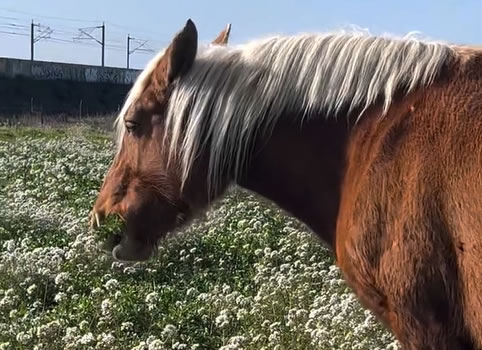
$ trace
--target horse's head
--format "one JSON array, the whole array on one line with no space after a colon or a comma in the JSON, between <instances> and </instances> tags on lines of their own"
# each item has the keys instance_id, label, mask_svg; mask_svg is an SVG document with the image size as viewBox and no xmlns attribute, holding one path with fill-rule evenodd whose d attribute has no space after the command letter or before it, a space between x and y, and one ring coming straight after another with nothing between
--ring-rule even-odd
<instances>
[{"instance_id":1,"label":"horse's head","mask_svg":"<svg viewBox=\"0 0 482 350\"><path fill-rule=\"evenodd\" d=\"M134 86L117 120L118 125L118 151L108 171L90 216L90 223L95 229L107 215L118 214L125 221L125 233L115 237L108 248L115 259L137 261L146 260L151 256L159 239L169 231L175 229L191 217L194 213L207 205L209 197L205 182L207 174L203 160L196 161L187 179L181 179L179 158L168 151L177 148L171 142L168 136L170 132L166 126L166 117L169 99L176 81L189 71L194 62L197 53L198 37L196 27L192 21L188 20L185 26L174 38L166 50L153 60L143 72ZM211 43L215 45L225 45L229 37L230 25Z\"/></svg>"}]
</instances>

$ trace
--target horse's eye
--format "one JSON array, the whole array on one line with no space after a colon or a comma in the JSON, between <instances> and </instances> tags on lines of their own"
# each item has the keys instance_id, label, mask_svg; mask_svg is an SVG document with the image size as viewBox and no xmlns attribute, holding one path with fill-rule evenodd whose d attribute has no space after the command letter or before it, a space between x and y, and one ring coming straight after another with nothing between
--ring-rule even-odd
<instances>
[{"instance_id":1,"label":"horse's eye","mask_svg":"<svg viewBox=\"0 0 482 350\"><path fill-rule=\"evenodd\" d=\"M125 123L125 127L127 131L127 132L131 133L129 132L135 131L135 130L139 125L140 124L131 120L126 120Z\"/></svg>"}]
</instances>

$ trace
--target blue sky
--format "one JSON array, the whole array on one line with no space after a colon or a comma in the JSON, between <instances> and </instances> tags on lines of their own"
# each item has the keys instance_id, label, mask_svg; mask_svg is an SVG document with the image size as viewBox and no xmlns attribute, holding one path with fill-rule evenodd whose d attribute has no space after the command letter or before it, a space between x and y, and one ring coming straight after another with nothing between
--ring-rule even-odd
<instances>
[{"instance_id":1,"label":"blue sky","mask_svg":"<svg viewBox=\"0 0 482 350\"><path fill-rule=\"evenodd\" d=\"M30 24L32 20L53 30L49 40L41 40L35 44L35 59L100 65L100 45L92 41L72 42L72 37L76 36L79 28L97 26L105 22L107 47L105 61L106 65L124 67L126 63L126 34L148 41L145 48L156 51L168 44L172 37L183 25L188 17L196 23L201 41L210 41L228 22L232 23L231 43L241 43L250 39L275 33L289 34L310 31L329 31L353 25L364 28L375 34L390 33L400 35L413 31L419 31L426 37L454 43L473 44L482 44L482 0L405 0L401 1L379 0L322 1L252 0L235 1L221 0L140 0L134 1L115 0L0 0L0 57L30 58ZM131 68L142 68L154 52L138 52L131 55ZM91 34L100 39L100 30L93 30ZM132 47L136 47L136 42L132 42Z\"/></svg>"}]
</instances>

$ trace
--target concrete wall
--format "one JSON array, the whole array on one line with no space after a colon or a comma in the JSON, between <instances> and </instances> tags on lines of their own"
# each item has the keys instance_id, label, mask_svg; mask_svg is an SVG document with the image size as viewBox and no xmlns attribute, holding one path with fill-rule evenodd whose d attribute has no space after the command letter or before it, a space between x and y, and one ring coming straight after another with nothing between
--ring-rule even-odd
<instances>
[{"instance_id":1,"label":"concrete wall","mask_svg":"<svg viewBox=\"0 0 482 350\"><path fill-rule=\"evenodd\" d=\"M41 80L63 80L83 82L125 84L129 85L133 83L140 72L139 70L94 66L71 64L16 59L4 58L0 58L0 78L12 78L20 77Z\"/></svg>"},{"instance_id":2,"label":"concrete wall","mask_svg":"<svg viewBox=\"0 0 482 350\"><path fill-rule=\"evenodd\" d=\"M39 111L45 115L61 113L72 114L96 114L115 113L123 103L126 95L134 82L140 71L118 68L56 63L4 58L0 58L0 114L4 115L21 114L27 114L33 111Z\"/></svg>"}]
</instances>

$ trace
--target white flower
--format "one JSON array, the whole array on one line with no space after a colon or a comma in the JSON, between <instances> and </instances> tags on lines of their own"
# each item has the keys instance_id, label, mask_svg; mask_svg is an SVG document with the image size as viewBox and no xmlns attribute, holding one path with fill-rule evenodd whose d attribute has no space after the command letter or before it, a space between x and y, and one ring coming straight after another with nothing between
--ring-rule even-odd
<instances>
[{"instance_id":1,"label":"white flower","mask_svg":"<svg viewBox=\"0 0 482 350\"><path fill-rule=\"evenodd\" d=\"M161 340L157 339L154 339L156 340L151 341L148 346L148 350L164 350L166 349L163 344Z\"/></svg>"},{"instance_id":2,"label":"white flower","mask_svg":"<svg viewBox=\"0 0 482 350\"><path fill-rule=\"evenodd\" d=\"M78 336L78 328L76 327L67 327L65 331L65 335L63 336L62 341L66 344L72 345L76 340Z\"/></svg>"},{"instance_id":3,"label":"white flower","mask_svg":"<svg viewBox=\"0 0 482 350\"><path fill-rule=\"evenodd\" d=\"M128 266L123 269L123 272L128 275L136 273L136 269L135 268L131 266Z\"/></svg>"},{"instance_id":4,"label":"white flower","mask_svg":"<svg viewBox=\"0 0 482 350\"><path fill-rule=\"evenodd\" d=\"M131 322L123 322L121 325L121 330L124 331L129 331L133 329L134 324Z\"/></svg>"},{"instance_id":5,"label":"white flower","mask_svg":"<svg viewBox=\"0 0 482 350\"><path fill-rule=\"evenodd\" d=\"M69 273L65 272L62 272L58 274L57 275L55 278L55 284L59 286L64 286L62 285L66 284L69 279Z\"/></svg>"},{"instance_id":6,"label":"white flower","mask_svg":"<svg viewBox=\"0 0 482 350\"><path fill-rule=\"evenodd\" d=\"M97 346L98 348L102 348L111 349L115 342L115 337L110 333L101 333L97 338Z\"/></svg>"},{"instance_id":7,"label":"white flower","mask_svg":"<svg viewBox=\"0 0 482 350\"><path fill-rule=\"evenodd\" d=\"M175 337L177 333L177 330L175 326L171 324L167 324L164 328L161 334L162 338L165 339L171 339Z\"/></svg>"},{"instance_id":8,"label":"white flower","mask_svg":"<svg viewBox=\"0 0 482 350\"><path fill-rule=\"evenodd\" d=\"M210 295L207 293L200 293L197 298L197 300L201 302L202 303L206 303L210 301Z\"/></svg>"},{"instance_id":9,"label":"white flower","mask_svg":"<svg viewBox=\"0 0 482 350\"><path fill-rule=\"evenodd\" d=\"M14 305L16 301L16 297L12 296L6 294L1 300L0 298L0 309L11 309Z\"/></svg>"},{"instance_id":10,"label":"white flower","mask_svg":"<svg viewBox=\"0 0 482 350\"><path fill-rule=\"evenodd\" d=\"M49 341L56 338L58 334L60 331L60 322L56 320L55 320L43 325L41 325L37 330L37 337L41 340L45 341Z\"/></svg>"},{"instance_id":11,"label":"white flower","mask_svg":"<svg viewBox=\"0 0 482 350\"><path fill-rule=\"evenodd\" d=\"M118 287L119 289L119 282L115 279L110 279L105 283L104 287L109 291L113 291L117 290Z\"/></svg>"},{"instance_id":12,"label":"white flower","mask_svg":"<svg viewBox=\"0 0 482 350\"><path fill-rule=\"evenodd\" d=\"M30 295L34 294L34 291L35 293L37 287L36 284L34 284L30 285L27 289L27 294Z\"/></svg>"},{"instance_id":13,"label":"white flower","mask_svg":"<svg viewBox=\"0 0 482 350\"><path fill-rule=\"evenodd\" d=\"M163 349L197 349L200 344L192 344L191 332L200 338L214 336L213 341L223 345L222 350L261 349L277 350L285 348L284 339L296 341L294 348L339 349L397 349L399 345L371 314L364 311L350 292L325 248L318 244L312 234L296 228L295 221L282 216L278 210L264 206L253 195L227 196L220 200L220 205L207 213L205 222L196 221L181 234L171 234L159 250L159 258L144 264L111 263L107 256L100 255L95 234L87 231L87 216L115 152L113 142L89 142L86 136L51 139L19 138L13 143L0 139L0 204L0 237L15 237L0 244L0 278L14 281L8 290L0 290L0 331L3 338L0 350L15 346L27 349L101 350L128 349L134 350ZM174 304L160 316L173 324L164 327L160 333L141 340L144 334L151 334L148 321L144 323L141 306L137 315L135 302L140 297L150 312L163 303L158 292L151 292L145 278L151 279L156 290L164 288L175 295ZM186 321L185 314L193 315L205 324L214 323L217 330L198 328L187 330L187 335L176 329L177 324ZM59 302L67 299L72 308L66 311L64 303L43 305L45 292ZM235 278L234 284L222 285L223 275L232 273ZM158 278L159 271L168 271L176 277L172 279ZM56 288L43 289L54 279ZM120 299L125 303L115 316ZM65 318L51 321L59 313ZM126 288L120 288L120 275ZM192 278L192 273L202 278Z\"/></svg>"},{"instance_id":14,"label":"white flower","mask_svg":"<svg viewBox=\"0 0 482 350\"><path fill-rule=\"evenodd\" d=\"M79 344L84 345L90 345L94 343L95 341L95 339L92 333L90 332L81 337L78 341Z\"/></svg>"},{"instance_id":15,"label":"white flower","mask_svg":"<svg viewBox=\"0 0 482 350\"><path fill-rule=\"evenodd\" d=\"M15 249L15 245L16 247L15 241L11 239L4 242L3 246L4 246L7 252L12 253Z\"/></svg>"},{"instance_id":16,"label":"white flower","mask_svg":"<svg viewBox=\"0 0 482 350\"><path fill-rule=\"evenodd\" d=\"M237 224L238 229L242 229L241 230L245 228L247 225L247 220L245 219L241 219L243 220L239 220Z\"/></svg>"},{"instance_id":17,"label":"white flower","mask_svg":"<svg viewBox=\"0 0 482 350\"><path fill-rule=\"evenodd\" d=\"M262 256L264 252L262 251L264 250L257 248L259 249L256 249L254 253L255 253L255 255L259 257L260 256Z\"/></svg>"},{"instance_id":18,"label":"white flower","mask_svg":"<svg viewBox=\"0 0 482 350\"><path fill-rule=\"evenodd\" d=\"M110 299L104 299L101 304L101 312L103 316L107 316L108 317L112 315L113 309L113 305Z\"/></svg>"},{"instance_id":19,"label":"white flower","mask_svg":"<svg viewBox=\"0 0 482 350\"><path fill-rule=\"evenodd\" d=\"M32 339L32 337L30 334L23 332L19 332L16 337L17 342L18 342L23 345L28 345Z\"/></svg>"},{"instance_id":20,"label":"white flower","mask_svg":"<svg viewBox=\"0 0 482 350\"><path fill-rule=\"evenodd\" d=\"M225 309L226 310L222 310L218 316L216 317L215 322L218 327L222 329L228 326L230 322L230 315L229 311Z\"/></svg>"},{"instance_id":21,"label":"white flower","mask_svg":"<svg viewBox=\"0 0 482 350\"><path fill-rule=\"evenodd\" d=\"M190 288L186 291L186 295L187 297L191 297L195 295L196 295L197 291L195 288L192 287Z\"/></svg>"},{"instance_id":22,"label":"white flower","mask_svg":"<svg viewBox=\"0 0 482 350\"><path fill-rule=\"evenodd\" d=\"M79 325L79 329L84 331L88 329L89 325L89 322L85 320L84 320L80 322Z\"/></svg>"},{"instance_id":23,"label":"white flower","mask_svg":"<svg viewBox=\"0 0 482 350\"><path fill-rule=\"evenodd\" d=\"M62 292L60 292L55 295L54 300L57 303L59 303L66 299L67 296L66 293Z\"/></svg>"},{"instance_id":24,"label":"white flower","mask_svg":"<svg viewBox=\"0 0 482 350\"><path fill-rule=\"evenodd\" d=\"M94 288L91 292L91 295L94 297L98 296L102 294L102 289L98 287Z\"/></svg>"},{"instance_id":25,"label":"white flower","mask_svg":"<svg viewBox=\"0 0 482 350\"><path fill-rule=\"evenodd\" d=\"M149 310L151 310L155 309L156 305L157 301L158 303L159 296L157 292L151 292L145 297L145 301L147 305Z\"/></svg>"},{"instance_id":26,"label":"white flower","mask_svg":"<svg viewBox=\"0 0 482 350\"><path fill-rule=\"evenodd\" d=\"M138 345L132 348L131 350L146 350L148 349L148 345L145 343L147 342L141 341Z\"/></svg>"},{"instance_id":27,"label":"white flower","mask_svg":"<svg viewBox=\"0 0 482 350\"><path fill-rule=\"evenodd\" d=\"M274 331L269 335L268 339L270 343L276 343L280 341L281 335L279 331Z\"/></svg>"}]
</instances>

